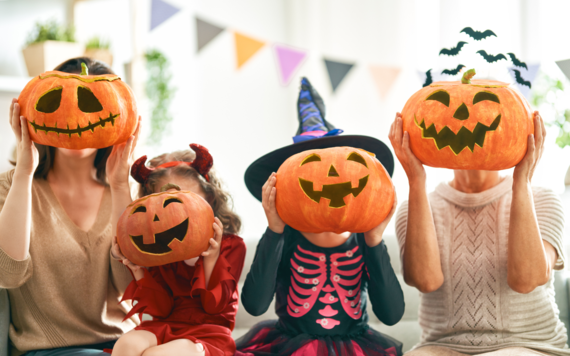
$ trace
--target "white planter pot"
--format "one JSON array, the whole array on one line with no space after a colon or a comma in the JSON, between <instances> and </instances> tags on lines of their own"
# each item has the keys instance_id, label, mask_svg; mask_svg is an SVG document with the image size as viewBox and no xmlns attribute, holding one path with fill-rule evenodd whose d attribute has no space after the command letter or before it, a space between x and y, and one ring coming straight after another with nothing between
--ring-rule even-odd
<instances>
[{"instance_id":1,"label":"white planter pot","mask_svg":"<svg viewBox=\"0 0 570 356\"><path fill-rule=\"evenodd\" d=\"M101 61L107 64L111 67L112 67L113 57L112 52L106 49L86 49L84 55L84 56L89 57L93 59Z\"/></svg>"},{"instance_id":2,"label":"white planter pot","mask_svg":"<svg viewBox=\"0 0 570 356\"><path fill-rule=\"evenodd\" d=\"M69 42L51 41L45 41L45 42L33 44L27 47L22 50L29 76L34 77L44 72L53 70L56 66L65 61L72 58L83 56L85 48L83 44Z\"/></svg>"}]
</instances>

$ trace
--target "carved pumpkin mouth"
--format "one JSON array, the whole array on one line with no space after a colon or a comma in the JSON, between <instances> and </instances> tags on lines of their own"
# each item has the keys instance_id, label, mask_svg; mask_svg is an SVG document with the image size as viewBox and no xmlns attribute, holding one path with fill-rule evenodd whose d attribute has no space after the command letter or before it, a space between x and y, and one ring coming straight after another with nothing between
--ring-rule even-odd
<instances>
[{"instance_id":1,"label":"carved pumpkin mouth","mask_svg":"<svg viewBox=\"0 0 570 356\"><path fill-rule=\"evenodd\" d=\"M422 131L422 138L429 139L433 139L439 151L440 150L447 146L457 155L467 147L472 153L476 144L482 148L485 140L486 133L490 131L495 131L500 123L501 117L500 113L491 124L489 127L479 122L476 125L473 131L471 131L465 127L461 127L457 134L452 131L448 126L444 126L438 133L433 122L427 129L424 119L421 123L418 123L417 119L414 115L414 120L416 124Z\"/></svg>"},{"instance_id":2,"label":"carved pumpkin mouth","mask_svg":"<svg viewBox=\"0 0 570 356\"><path fill-rule=\"evenodd\" d=\"M169 253L173 250L169 248L170 243L175 239L182 242L186 236L188 230L189 220L188 217L186 220L174 227L163 232L155 234L155 242L152 244L144 244L142 235L138 236L131 236L131 240L138 250L144 253L155 255L164 255Z\"/></svg>"},{"instance_id":3,"label":"carved pumpkin mouth","mask_svg":"<svg viewBox=\"0 0 570 356\"><path fill-rule=\"evenodd\" d=\"M351 181L334 184L323 185L321 191L314 191L313 182L300 178L298 180L303 191L309 198L319 204L321 198L325 198L330 200L329 207L334 208L340 208L345 206L344 198L350 194L356 197L360 194L367 184L369 175L359 179L359 186L353 189Z\"/></svg>"},{"instance_id":4,"label":"carved pumpkin mouth","mask_svg":"<svg viewBox=\"0 0 570 356\"><path fill-rule=\"evenodd\" d=\"M57 122L55 127L51 127L44 125L46 124L40 125L36 124L35 121L30 123L37 134L37 130L43 131L47 134L49 132L54 132L58 134L67 134L70 138L72 134L77 134L80 138L82 133L89 130L93 132L96 127L104 127L106 123L110 122L113 127L115 120L119 115L119 114L114 115L110 114L108 118L102 119L100 117L98 122L92 123L89 120L89 125L82 127L78 124L76 129L70 129L68 124L66 129L57 127Z\"/></svg>"}]
</instances>

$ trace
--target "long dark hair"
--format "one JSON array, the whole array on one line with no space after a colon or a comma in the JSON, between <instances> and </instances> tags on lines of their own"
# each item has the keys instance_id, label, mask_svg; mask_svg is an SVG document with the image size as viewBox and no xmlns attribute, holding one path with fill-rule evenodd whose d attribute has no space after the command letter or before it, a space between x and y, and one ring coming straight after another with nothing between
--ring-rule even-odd
<instances>
[{"instance_id":1,"label":"long dark hair","mask_svg":"<svg viewBox=\"0 0 570 356\"><path fill-rule=\"evenodd\" d=\"M81 64L85 63L90 74L94 75L109 74L115 74L109 66L103 62L92 59L88 57L76 57L68 60L60 64L53 70L69 73L74 73L78 74L82 72ZM34 142L39 154L39 163L34 174L34 178L46 179L49 172L53 165L56 149L55 147L39 144ZM99 183L106 185L106 161L112 150L112 146L106 148L98 149L96 155L94 162L94 166L96 169L96 178Z\"/></svg>"},{"instance_id":2,"label":"long dark hair","mask_svg":"<svg viewBox=\"0 0 570 356\"><path fill-rule=\"evenodd\" d=\"M209 182L197 172L194 168L184 164L172 167L155 169L149 176L145 184L140 186L139 197L147 196L156 192L156 185L160 179L168 175L173 174L182 177L187 177L196 180L205 194L207 201L211 206L215 216L221 221L224 227L224 233L235 234L239 233L241 226L241 218L232 210L233 202L230 194L223 189L222 184L216 173L213 169L208 172ZM195 158L195 153L190 150L183 150L170 153L163 154L149 161L149 167L156 167L164 163L175 161L192 162Z\"/></svg>"}]
</instances>

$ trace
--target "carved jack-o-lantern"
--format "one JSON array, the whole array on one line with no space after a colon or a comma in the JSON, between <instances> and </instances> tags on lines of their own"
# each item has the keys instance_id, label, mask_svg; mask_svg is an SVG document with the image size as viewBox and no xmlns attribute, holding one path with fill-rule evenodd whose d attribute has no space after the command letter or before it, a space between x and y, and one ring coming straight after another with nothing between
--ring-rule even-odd
<instances>
[{"instance_id":1,"label":"carved jack-o-lantern","mask_svg":"<svg viewBox=\"0 0 570 356\"><path fill-rule=\"evenodd\" d=\"M56 71L46 72L31 80L20 94L18 101L21 108L21 113L28 121L30 134L33 141L46 145L72 149L95 148L104 148L126 141L136 128L137 120L137 109L134 95L129 87L117 75L87 75L85 65L83 74L73 74Z\"/></svg>"},{"instance_id":2,"label":"carved jack-o-lantern","mask_svg":"<svg viewBox=\"0 0 570 356\"><path fill-rule=\"evenodd\" d=\"M209 239L213 237L214 214L209 204L201 196L189 191L176 191L172 190L143 197L135 201L128 206L120 218L117 227L117 242L123 254L132 262L138 265L150 267L184 260L199 256L202 252L206 251L209 245Z\"/></svg>"},{"instance_id":3,"label":"carved jack-o-lantern","mask_svg":"<svg viewBox=\"0 0 570 356\"><path fill-rule=\"evenodd\" d=\"M404 130L409 132L411 149L421 162L429 166L454 169L479 170L498 170L510 168L517 164L526 155L528 135L534 132L532 112L528 103L519 92L508 87L507 83L489 80L462 80L466 82L436 82L416 92L407 102L402 112Z\"/></svg>"},{"instance_id":4,"label":"carved jack-o-lantern","mask_svg":"<svg viewBox=\"0 0 570 356\"><path fill-rule=\"evenodd\" d=\"M280 216L286 224L300 231L317 233L322 232L366 232L380 224L390 212L394 199L394 189L390 177L380 162L369 153L363 150L350 147L331 147L333 148L308 150L291 156L282 164L277 173L277 184L276 207Z\"/></svg>"}]
</instances>

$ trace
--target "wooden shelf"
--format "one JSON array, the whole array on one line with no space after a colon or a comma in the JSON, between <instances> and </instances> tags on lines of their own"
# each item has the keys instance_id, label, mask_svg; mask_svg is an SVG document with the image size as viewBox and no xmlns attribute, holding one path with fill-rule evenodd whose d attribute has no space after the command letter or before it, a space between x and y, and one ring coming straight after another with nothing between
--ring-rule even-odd
<instances>
[{"instance_id":1,"label":"wooden shelf","mask_svg":"<svg viewBox=\"0 0 570 356\"><path fill-rule=\"evenodd\" d=\"M30 77L4 76L0 75L0 93L11 93L18 94L32 78Z\"/></svg>"}]
</instances>

